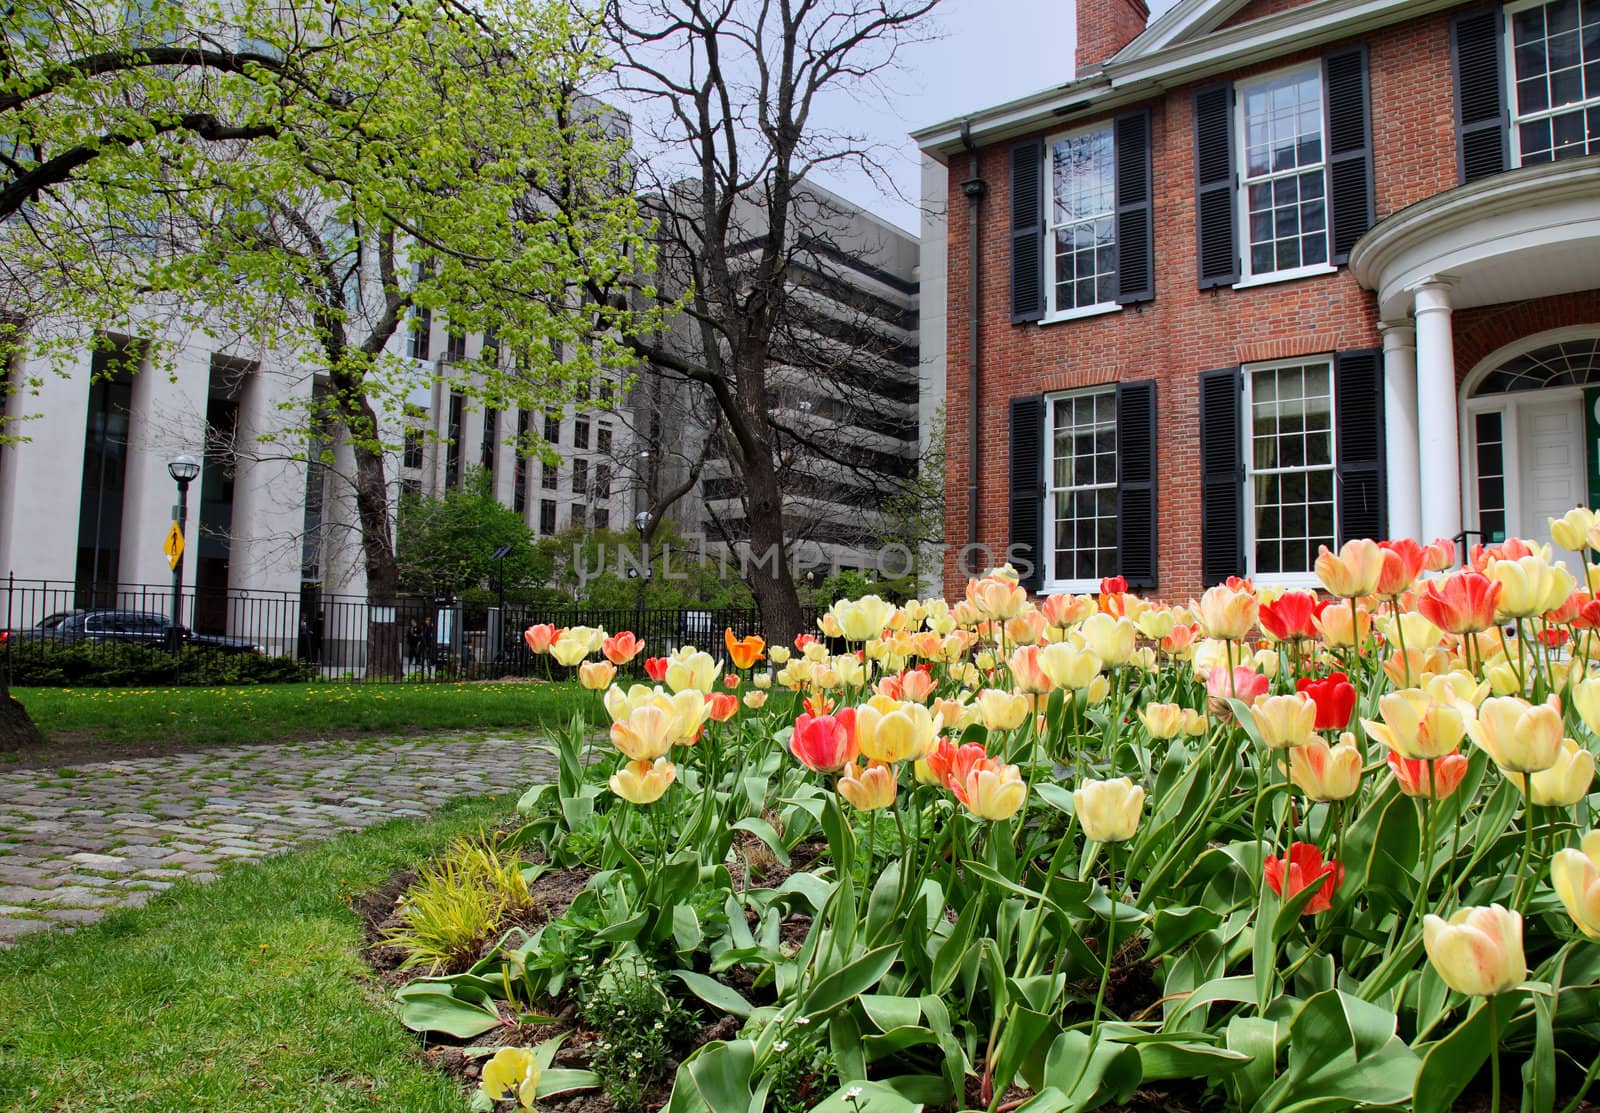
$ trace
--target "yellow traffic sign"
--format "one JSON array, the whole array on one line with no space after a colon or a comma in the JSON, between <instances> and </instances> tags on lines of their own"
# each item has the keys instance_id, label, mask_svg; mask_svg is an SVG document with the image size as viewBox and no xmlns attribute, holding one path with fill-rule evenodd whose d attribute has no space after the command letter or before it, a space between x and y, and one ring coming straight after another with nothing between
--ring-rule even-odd
<instances>
[{"instance_id":1,"label":"yellow traffic sign","mask_svg":"<svg viewBox=\"0 0 1600 1113\"><path fill-rule=\"evenodd\" d=\"M168 559L170 569L175 570L177 565L183 554L185 546L185 539L180 525L177 521L173 521L163 544L163 551Z\"/></svg>"}]
</instances>

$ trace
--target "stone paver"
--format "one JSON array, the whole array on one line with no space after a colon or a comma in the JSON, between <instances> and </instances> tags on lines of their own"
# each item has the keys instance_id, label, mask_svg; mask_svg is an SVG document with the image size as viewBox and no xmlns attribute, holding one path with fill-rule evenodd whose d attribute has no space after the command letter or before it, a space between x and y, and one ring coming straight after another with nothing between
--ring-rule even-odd
<instances>
[{"instance_id":1,"label":"stone paver","mask_svg":"<svg viewBox=\"0 0 1600 1113\"><path fill-rule=\"evenodd\" d=\"M323 838L399 817L421 815L461 796L518 790L553 769L540 739L443 737L379 741L327 741L231 748L77 766L68 771L30 770L0 774L0 949L31 932L92 922L116 907L138 907L179 880L211 881L228 863L248 863Z\"/></svg>"}]
</instances>

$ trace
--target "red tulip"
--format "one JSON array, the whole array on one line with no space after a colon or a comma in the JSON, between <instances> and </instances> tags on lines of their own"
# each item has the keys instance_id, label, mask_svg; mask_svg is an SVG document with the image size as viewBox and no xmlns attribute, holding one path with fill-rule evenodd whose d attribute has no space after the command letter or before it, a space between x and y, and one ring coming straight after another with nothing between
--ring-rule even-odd
<instances>
[{"instance_id":1,"label":"red tulip","mask_svg":"<svg viewBox=\"0 0 1600 1113\"><path fill-rule=\"evenodd\" d=\"M1127 581L1124 576L1118 575L1113 577L1103 578L1100 583L1100 594L1125 594L1129 589Z\"/></svg>"},{"instance_id":2,"label":"red tulip","mask_svg":"<svg viewBox=\"0 0 1600 1113\"><path fill-rule=\"evenodd\" d=\"M1377 594L1392 598L1399 595L1412 585L1420 575L1427 560L1428 551L1411 538L1397 541L1386 541L1379 544L1383 554L1383 563L1377 587Z\"/></svg>"},{"instance_id":3,"label":"red tulip","mask_svg":"<svg viewBox=\"0 0 1600 1113\"><path fill-rule=\"evenodd\" d=\"M713 721L726 722L732 718L739 708L739 701L737 697L727 693L713 693L706 699L709 706L709 716Z\"/></svg>"},{"instance_id":4,"label":"red tulip","mask_svg":"<svg viewBox=\"0 0 1600 1113\"><path fill-rule=\"evenodd\" d=\"M856 737L854 708L850 708L836 716L802 714L796 721L789 746L795 757L812 770L824 773L836 772L856 759L860 752Z\"/></svg>"},{"instance_id":5,"label":"red tulip","mask_svg":"<svg viewBox=\"0 0 1600 1113\"><path fill-rule=\"evenodd\" d=\"M1462 570L1441 581L1428 581L1417 601L1417 611L1443 631L1457 635L1481 631L1494 627L1496 606L1503 591L1503 585L1474 570Z\"/></svg>"},{"instance_id":6,"label":"red tulip","mask_svg":"<svg viewBox=\"0 0 1600 1113\"><path fill-rule=\"evenodd\" d=\"M1577 611L1570 623L1575 629L1588 630L1600 628L1600 600L1585 593L1579 592L1574 594L1571 598L1577 601L1578 607Z\"/></svg>"},{"instance_id":7,"label":"red tulip","mask_svg":"<svg viewBox=\"0 0 1600 1113\"><path fill-rule=\"evenodd\" d=\"M1316 894L1303 906L1302 915L1313 915L1330 909L1333 895L1345 875L1343 866L1335 860L1324 860L1320 849L1311 843L1293 842L1284 858L1268 857L1264 864L1264 874L1267 885L1281 898L1288 900L1309 887L1321 884Z\"/></svg>"},{"instance_id":8,"label":"red tulip","mask_svg":"<svg viewBox=\"0 0 1600 1113\"><path fill-rule=\"evenodd\" d=\"M1326 677L1318 679L1306 677L1298 679L1296 690L1307 693L1317 706L1315 730L1342 730L1348 726L1355 705L1356 693L1344 672L1335 672Z\"/></svg>"},{"instance_id":9,"label":"red tulip","mask_svg":"<svg viewBox=\"0 0 1600 1113\"><path fill-rule=\"evenodd\" d=\"M658 683L664 682L670 658L664 657L653 657L645 659L645 670L650 679Z\"/></svg>"},{"instance_id":10,"label":"red tulip","mask_svg":"<svg viewBox=\"0 0 1600 1113\"><path fill-rule=\"evenodd\" d=\"M1231 678L1227 666L1219 665L1212 668L1207 676L1207 686L1209 695L1222 699L1237 698L1248 704L1253 703L1257 698L1266 694L1270 687L1270 678L1244 665L1235 666Z\"/></svg>"},{"instance_id":11,"label":"red tulip","mask_svg":"<svg viewBox=\"0 0 1600 1113\"><path fill-rule=\"evenodd\" d=\"M1295 638L1314 638L1318 634L1313 620L1316 598L1312 593L1303 591L1290 591L1269 603L1260 604L1258 615L1258 621L1263 630L1279 641Z\"/></svg>"},{"instance_id":12,"label":"red tulip","mask_svg":"<svg viewBox=\"0 0 1600 1113\"><path fill-rule=\"evenodd\" d=\"M836 704L832 698L819 692L814 696L804 698L803 703L806 713L816 716L831 714Z\"/></svg>"},{"instance_id":13,"label":"red tulip","mask_svg":"<svg viewBox=\"0 0 1600 1113\"><path fill-rule=\"evenodd\" d=\"M803 652L808 645L817 643L819 639L814 636L807 633L803 633L796 636L794 640L794 645L797 651Z\"/></svg>"}]
</instances>

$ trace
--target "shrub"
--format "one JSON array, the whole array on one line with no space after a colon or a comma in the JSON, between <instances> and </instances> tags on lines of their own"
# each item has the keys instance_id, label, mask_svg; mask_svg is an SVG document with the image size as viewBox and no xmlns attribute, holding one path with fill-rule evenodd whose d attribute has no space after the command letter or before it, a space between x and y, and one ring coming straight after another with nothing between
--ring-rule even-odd
<instances>
[{"instance_id":1,"label":"shrub","mask_svg":"<svg viewBox=\"0 0 1600 1113\"><path fill-rule=\"evenodd\" d=\"M666 994L655 966L636 953L622 953L606 963L589 992L583 1015L586 1022L599 1036L592 1053L591 1067L602 1080L607 1095L620 1110L643 1110L649 1089L669 1078L676 1066L676 1054L694 1033L698 1024L695 1014Z\"/></svg>"},{"instance_id":2,"label":"shrub","mask_svg":"<svg viewBox=\"0 0 1600 1113\"><path fill-rule=\"evenodd\" d=\"M387 934L385 941L406 953L402 968L426 967L429 973L469 966L513 918L531 909L534 902L518 858L497 837L482 835L475 838L456 838L442 855L423 870L416 885L408 892L398 916L402 924Z\"/></svg>"},{"instance_id":3,"label":"shrub","mask_svg":"<svg viewBox=\"0 0 1600 1113\"><path fill-rule=\"evenodd\" d=\"M172 685L203 686L306 682L315 676L315 667L294 658L269 656L253 652L229 653L206 647L185 647L176 663L167 651L147 645L105 643L61 645L46 642L19 645L11 651L9 682L12 686L137 687Z\"/></svg>"}]
</instances>

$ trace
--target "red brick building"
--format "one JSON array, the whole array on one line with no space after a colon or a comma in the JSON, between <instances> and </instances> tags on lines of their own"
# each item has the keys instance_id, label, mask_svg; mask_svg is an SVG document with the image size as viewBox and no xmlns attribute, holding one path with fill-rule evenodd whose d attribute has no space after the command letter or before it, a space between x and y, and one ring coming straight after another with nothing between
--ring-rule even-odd
<instances>
[{"instance_id":1,"label":"red brick building","mask_svg":"<svg viewBox=\"0 0 1600 1113\"><path fill-rule=\"evenodd\" d=\"M1070 83L917 132L920 145L949 168L946 590L1008 552L1035 591L1086 590L1111 573L1164 597L1180 598L1234 573L1266 583L1306 584L1319 546L1355 537L1548 537L1546 518L1600 496L1600 0L1522 0L1489 6L1424 0L1186 0L1150 21L1141 0L1078 0L1077 77Z\"/></svg>"}]
</instances>

